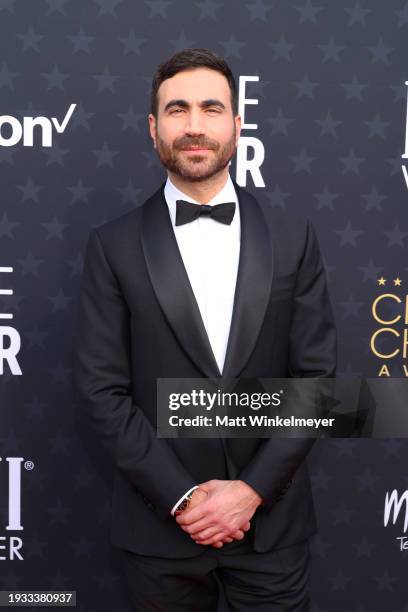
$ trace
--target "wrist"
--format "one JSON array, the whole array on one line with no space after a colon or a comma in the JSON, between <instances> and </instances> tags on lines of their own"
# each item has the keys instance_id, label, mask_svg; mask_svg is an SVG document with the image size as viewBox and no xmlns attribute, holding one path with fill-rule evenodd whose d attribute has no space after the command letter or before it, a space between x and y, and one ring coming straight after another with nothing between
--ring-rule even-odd
<instances>
[{"instance_id":1,"label":"wrist","mask_svg":"<svg viewBox=\"0 0 408 612\"><path fill-rule=\"evenodd\" d=\"M264 503L264 501L260 494L251 486L247 483L245 481L239 480L238 482L242 485L244 485L248 492L248 493L251 497L251 500L254 504L256 508Z\"/></svg>"}]
</instances>

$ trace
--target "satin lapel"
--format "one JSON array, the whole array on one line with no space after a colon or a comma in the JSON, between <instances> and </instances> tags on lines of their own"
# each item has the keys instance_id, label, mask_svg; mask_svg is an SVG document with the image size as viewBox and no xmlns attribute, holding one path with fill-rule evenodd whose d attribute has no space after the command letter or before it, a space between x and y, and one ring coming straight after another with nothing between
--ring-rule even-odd
<instances>
[{"instance_id":1,"label":"satin lapel","mask_svg":"<svg viewBox=\"0 0 408 612\"><path fill-rule=\"evenodd\" d=\"M144 205L141 233L142 246L148 270L154 291L162 309L169 323L183 348L204 375L208 377L221 377L201 316L177 243L164 194L164 182L160 188Z\"/></svg>"},{"instance_id":2,"label":"satin lapel","mask_svg":"<svg viewBox=\"0 0 408 612\"><path fill-rule=\"evenodd\" d=\"M238 196L241 220L241 239L239 264L232 319L225 361L222 378L233 378L238 377L246 364L255 346L265 315L270 295L273 273L273 252L271 239L265 218L260 206L255 198L233 181Z\"/></svg>"}]
</instances>

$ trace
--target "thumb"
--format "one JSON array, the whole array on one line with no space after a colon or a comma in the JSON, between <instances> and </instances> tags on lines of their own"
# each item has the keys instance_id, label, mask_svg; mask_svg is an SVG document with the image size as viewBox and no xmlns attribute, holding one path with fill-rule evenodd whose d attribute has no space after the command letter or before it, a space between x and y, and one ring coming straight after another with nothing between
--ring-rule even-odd
<instances>
[{"instance_id":1,"label":"thumb","mask_svg":"<svg viewBox=\"0 0 408 612\"><path fill-rule=\"evenodd\" d=\"M207 493L209 493L214 489L216 485L216 481L207 481L207 482L200 484L199 483L198 489Z\"/></svg>"}]
</instances>

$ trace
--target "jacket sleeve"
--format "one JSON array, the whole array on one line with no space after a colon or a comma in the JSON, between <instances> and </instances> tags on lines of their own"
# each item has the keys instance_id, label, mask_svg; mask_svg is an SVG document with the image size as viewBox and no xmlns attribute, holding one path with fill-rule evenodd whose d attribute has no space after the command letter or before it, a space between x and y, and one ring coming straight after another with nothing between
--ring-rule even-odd
<instances>
[{"instance_id":1,"label":"jacket sleeve","mask_svg":"<svg viewBox=\"0 0 408 612\"><path fill-rule=\"evenodd\" d=\"M295 378L310 377L334 377L336 372L337 352L337 335L327 288L324 268L316 236L310 220L307 225L307 232L304 251L299 264L293 301L289 345L288 375ZM266 505L270 507L282 496L289 486L297 469L315 442L316 438L279 438L275 437L262 442L257 453L248 465L241 471L239 478L254 488L262 497Z\"/></svg>"},{"instance_id":2,"label":"jacket sleeve","mask_svg":"<svg viewBox=\"0 0 408 612\"><path fill-rule=\"evenodd\" d=\"M158 516L163 519L170 516L170 511L174 504L185 492L196 484L165 440L157 438L154 428L141 409L132 400L132 382L130 362L130 318L129 311L117 279L108 262L97 230L92 230L89 237L86 252L80 293L79 312L74 354L74 386L80 408L86 412L103 445L109 452L116 467L124 473L143 496L149 500Z\"/></svg>"}]
</instances>

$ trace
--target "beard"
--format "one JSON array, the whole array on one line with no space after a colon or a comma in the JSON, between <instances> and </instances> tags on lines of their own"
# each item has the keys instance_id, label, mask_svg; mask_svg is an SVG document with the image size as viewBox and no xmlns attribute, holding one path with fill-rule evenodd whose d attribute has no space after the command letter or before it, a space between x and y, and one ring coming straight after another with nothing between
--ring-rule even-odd
<instances>
[{"instance_id":1,"label":"beard","mask_svg":"<svg viewBox=\"0 0 408 612\"><path fill-rule=\"evenodd\" d=\"M203 181L210 178L224 169L228 164L236 152L236 130L234 125L233 134L228 142L222 146L217 142L203 137L195 138L185 136L175 140L171 146L161 139L159 132L157 131L156 144L158 157L165 168L181 178L196 182ZM186 155L182 150L193 146L206 148L212 150L203 155L198 153Z\"/></svg>"}]
</instances>

